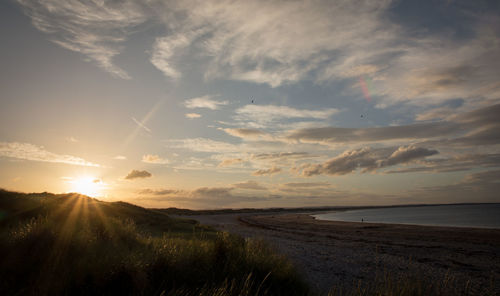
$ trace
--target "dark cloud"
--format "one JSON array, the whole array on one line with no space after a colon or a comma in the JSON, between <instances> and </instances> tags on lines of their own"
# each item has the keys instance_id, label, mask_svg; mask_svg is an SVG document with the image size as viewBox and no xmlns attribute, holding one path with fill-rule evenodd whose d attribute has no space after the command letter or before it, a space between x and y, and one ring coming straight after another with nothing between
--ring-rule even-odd
<instances>
[{"instance_id":1,"label":"dark cloud","mask_svg":"<svg viewBox=\"0 0 500 296\"><path fill-rule=\"evenodd\" d=\"M282 171L281 168L280 168L273 166L272 168L266 169L261 169L256 171L252 173L252 175L257 176L272 175L278 173Z\"/></svg>"},{"instance_id":2,"label":"dark cloud","mask_svg":"<svg viewBox=\"0 0 500 296\"><path fill-rule=\"evenodd\" d=\"M434 159L421 160L417 163L421 166L408 168L393 170L384 173L397 173L420 172L451 172L468 170L479 167L500 167L500 154L467 154L465 155L459 155L454 157Z\"/></svg>"},{"instance_id":3,"label":"dark cloud","mask_svg":"<svg viewBox=\"0 0 500 296\"><path fill-rule=\"evenodd\" d=\"M393 140L424 139L445 136L458 131L459 127L453 124L442 122L435 123L422 123L409 125L367 128L347 128L329 127L301 129L293 131L285 138L293 141L308 142L344 143L353 142L373 142Z\"/></svg>"},{"instance_id":4,"label":"dark cloud","mask_svg":"<svg viewBox=\"0 0 500 296\"><path fill-rule=\"evenodd\" d=\"M140 178L145 178L152 177L152 174L147 171L143 170L144 171L135 170L133 170L124 178L130 180Z\"/></svg>"},{"instance_id":5,"label":"dark cloud","mask_svg":"<svg viewBox=\"0 0 500 296\"><path fill-rule=\"evenodd\" d=\"M369 128L344 128L334 127L312 128L295 130L286 136L286 140L302 142L323 143L355 143L378 142L399 140L403 141L412 140L419 140L430 145L461 145L465 146L478 145L491 145L500 144L500 115L500 104L496 104L450 117L446 120L428 123L421 123L406 125Z\"/></svg>"},{"instance_id":6,"label":"dark cloud","mask_svg":"<svg viewBox=\"0 0 500 296\"><path fill-rule=\"evenodd\" d=\"M373 149L369 147L354 150L346 151L340 155L320 164L305 164L300 167L302 170L302 175L309 177L311 176L324 174L327 175L343 175L351 173L359 169L363 169L363 173L369 171L395 165L408 163L418 159L433 155L438 153L438 151L421 147L409 146L402 146L396 149L386 148Z\"/></svg>"},{"instance_id":7,"label":"dark cloud","mask_svg":"<svg viewBox=\"0 0 500 296\"><path fill-rule=\"evenodd\" d=\"M260 190L267 190L267 188L261 185L255 181L251 180L248 181L239 183L238 183L231 185L235 188L241 189Z\"/></svg>"}]
</instances>

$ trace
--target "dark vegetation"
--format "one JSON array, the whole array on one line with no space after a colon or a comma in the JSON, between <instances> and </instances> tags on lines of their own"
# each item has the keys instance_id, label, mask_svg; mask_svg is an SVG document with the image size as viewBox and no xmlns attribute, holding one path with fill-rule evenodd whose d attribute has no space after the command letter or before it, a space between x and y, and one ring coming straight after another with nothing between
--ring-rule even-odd
<instances>
[{"instance_id":1,"label":"dark vegetation","mask_svg":"<svg viewBox=\"0 0 500 296\"><path fill-rule=\"evenodd\" d=\"M414 206L429 206L452 205L469 205L486 204L484 203L454 203L450 204L414 204L394 205L372 206L337 206L309 207L287 208L253 208L231 209L221 209L199 210L195 210L171 207L170 208L154 209L153 210L171 215L182 215L186 216L195 215L209 215L232 214L237 214L256 213L263 214L270 213L268 214L279 213L306 213L336 211L359 210L364 209L387 208L416 207ZM488 203L492 205L497 203Z\"/></svg>"},{"instance_id":2,"label":"dark vegetation","mask_svg":"<svg viewBox=\"0 0 500 296\"><path fill-rule=\"evenodd\" d=\"M192 220L172 218L159 210L150 210L122 202L108 203L77 194L25 194L0 190L0 272L0 295L218 295L303 295L308 293L308 288L298 276L290 262L282 256L274 252L262 241L245 239L225 233L217 232Z\"/></svg>"},{"instance_id":3,"label":"dark vegetation","mask_svg":"<svg viewBox=\"0 0 500 296\"><path fill-rule=\"evenodd\" d=\"M189 219L172 218L167 214L209 214L300 211L300 209L258 209L198 211L175 209L147 209L123 202L104 202L78 194L52 194L48 193L28 194L0 190L0 295L225 295L309 295L313 293L301 279L289 261L275 252L262 241L246 239L214 230ZM418 277L384 271L371 281L359 282L354 288L333 287L330 295L476 295L470 289L470 282L463 283L445 274L441 281L429 282ZM494 290L484 286L482 295L495 295Z\"/></svg>"}]
</instances>

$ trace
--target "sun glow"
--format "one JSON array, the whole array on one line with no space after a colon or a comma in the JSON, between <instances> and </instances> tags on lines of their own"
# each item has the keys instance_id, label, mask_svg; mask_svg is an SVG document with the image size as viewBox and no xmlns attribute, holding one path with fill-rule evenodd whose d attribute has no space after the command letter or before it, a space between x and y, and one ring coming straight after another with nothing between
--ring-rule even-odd
<instances>
[{"instance_id":1,"label":"sun glow","mask_svg":"<svg viewBox=\"0 0 500 296\"><path fill-rule=\"evenodd\" d=\"M100 179L86 176L88 177L81 177L70 181L71 187L70 191L78 193L92 197L96 197L102 195L102 189L104 188L104 184Z\"/></svg>"}]
</instances>

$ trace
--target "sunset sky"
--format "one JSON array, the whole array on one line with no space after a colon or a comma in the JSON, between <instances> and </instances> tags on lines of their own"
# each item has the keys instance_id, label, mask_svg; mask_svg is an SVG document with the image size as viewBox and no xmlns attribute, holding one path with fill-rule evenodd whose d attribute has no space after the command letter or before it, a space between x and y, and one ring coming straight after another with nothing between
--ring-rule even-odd
<instances>
[{"instance_id":1,"label":"sunset sky","mask_svg":"<svg viewBox=\"0 0 500 296\"><path fill-rule=\"evenodd\" d=\"M79 192L106 200L122 200L149 207L217 208L403 204L417 203L500 202L500 1L473 1L207 1L125 0L9 0L0 2L0 188L26 192Z\"/></svg>"}]
</instances>

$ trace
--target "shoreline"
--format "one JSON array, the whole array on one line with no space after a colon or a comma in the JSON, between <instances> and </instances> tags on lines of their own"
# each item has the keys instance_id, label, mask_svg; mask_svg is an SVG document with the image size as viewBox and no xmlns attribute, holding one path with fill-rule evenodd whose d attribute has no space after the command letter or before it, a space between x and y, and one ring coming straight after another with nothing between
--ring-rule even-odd
<instances>
[{"instance_id":1,"label":"shoreline","mask_svg":"<svg viewBox=\"0 0 500 296\"><path fill-rule=\"evenodd\" d=\"M310 216L314 219L318 221L344 222L349 223L363 223L368 224L368 223L372 224L393 225L411 226L432 227L442 227L449 228L472 229L481 229L496 230L500 230L500 227L478 226L467 226L455 225L433 224L424 224L410 223L406 223L398 222L400 223L390 222L369 222L365 221L361 222L361 221L357 222L351 221L338 220L322 219L315 217L316 215L327 214L325 213L321 213L319 214L307 214ZM327 213L330 213L341 212L339 211L334 211L330 212Z\"/></svg>"},{"instance_id":2,"label":"shoreline","mask_svg":"<svg viewBox=\"0 0 500 296\"><path fill-rule=\"evenodd\" d=\"M500 229L500 224L498 218L500 208L500 204L493 204L495 207L493 212L487 212L493 208L478 207L484 204L454 204L452 205L439 205L435 206L444 209L439 212L428 211L426 206L404 207L396 212L391 210L393 208L350 209L343 211L334 211L309 214L314 218L323 221L332 221L372 223L395 225L399 224L404 225L409 225L439 227L469 228L486 229ZM470 215L480 217L486 214L488 219L464 219L456 219L456 217L462 217L465 215ZM411 214L406 210L412 208ZM463 206L466 209L464 213ZM495 214L497 218L494 220Z\"/></svg>"},{"instance_id":3,"label":"shoreline","mask_svg":"<svg viewBox=\"0 0 500 296\"><path fill-rule=\"evenodd\" d=\"M428 281L438 281L446 274L459 281L471 281L472 290L493 283L495 292L500 290L500 229L474 228L357 222L332 221L315 219L310 212L298 213L277 213L260 214L256 213L185 216L220 230L230 232L249 238L256 238L265 240L283 254L289 257L313 288L322 293L326 293L333 287L343 287L347 289L354 287L358 281L371 281L386 270L393 274L417 275Z\"/></svg>"}]
</instances>

